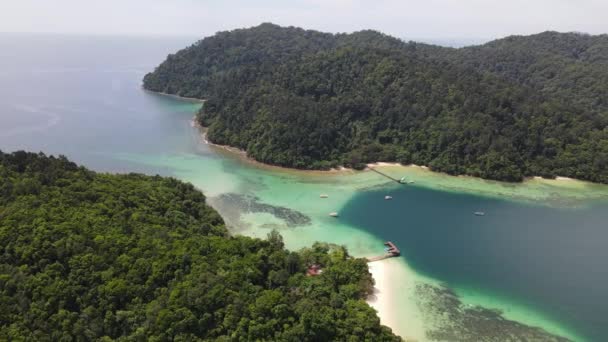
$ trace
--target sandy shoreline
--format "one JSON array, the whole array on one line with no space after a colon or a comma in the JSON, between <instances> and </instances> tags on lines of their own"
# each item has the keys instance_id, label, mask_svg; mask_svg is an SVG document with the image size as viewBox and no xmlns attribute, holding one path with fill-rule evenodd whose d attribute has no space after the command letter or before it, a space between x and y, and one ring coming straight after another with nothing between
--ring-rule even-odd
<instances>
[{"instance_id":1,"label":"sandy shoreline","mask_svg":"<svg viewBox=\"0 0 608 342\"><path fill-rule=\"evenodd\" d=\"M414 298L415 294L416 278L415 273L401 260L394 258L368 263L369 269L375 282L374 293L367 298L367 303L376 310L382 324L388 326L397 334L407 341L412 340L417 341L426 340L425 330L423 325L421 312ZM395 301L395 299L405 294L408 294L406 300Z\"/></svg>"},{"instance_id":2,"label":"sandy shoreline","mask_svg":"<svg viewBox=\"0 0 608 342\"><path fill-rule=\"evenodd\" d=\"M255 160L247 155L246 151L232 147L215 144L206 139L205 128L200 126L194 118L191 124L201 132L201 141L225 156L259 169L302 177L312 177L316 178L349 176L354 181L375 177L369 169L376 168L397 180L404 176L410 181L414 181L414 186L437 190L472 194L504 199L514 199L537 202L542 201L546 205L573 206L584 205L584 201L594 198L608 200L608 185L606 185L559 176L554 179L538 177L528 177L517 183L488 180L477 177L465 175L456 176L434 171L427 166L413 164L407 165L391 162L379 162L367 164L365 169L360 171L344 167L327 170L307 170L291 168L266 164ZM379 185L389 180L377 175L375 185ZM547 185L556 189L546 189ZM368 181L366 186L372 186Z\"/></svg>"},{"instance_id":3,"label":"sandy shoreline","mask_svg":"<svg viewBox=\"0 0 608 342\"><path fill-rule=\"evenodd\" d=\"M576 180L576 179L568 177L564 177L558 176L555 178L555 180L560 181L572 181Z\"/></svg>"},{"instance_id":4,"label":"sandy shoreline","mask_svg":"<svg viewBox=\"0 0 608 342\"><path fill-rule=\"evenodd\" d=\"M368 297L367 303L377 311L382 324L386 325L390 327L395 327L395 325L390 323L395 319L390 314L389 309L391 305L390 300L392 296L390 289L387 285L389 280L386 268L386 264L381 261L368 263L370 273L371 273L375 283L374 287L373 294Z\"/></svg>"},{"instance_id":5,"label":"sandy shoreline","mask_svg":"<svg viewBox=\"0 0 608 342\"><path fill-rule=\"evenodd\" d=\"M228 152L246 162L266 169L271 169L277 171L283 171L300 173L311 174L333 174L341 172L351 173L356 171L353 169L341 166L337 168L333 168L328 170L313 170L299 169L267 164L256 160L248 156L246 151L238 148L226 145L216 144L207 139L207 127L202 126L194 117L191 122L191 126L197 128L201 134L202 142L219 150Z\"/></svg>"},{"instance_id":6,"label":"sandy shoreline","mask_svg":"<svg viewBox=\"0 0 608 342\"><path fill-rule=\"evenodd\" d=\"M214 147L237 155L244 160L248 162L262 167L279 171L283 171L298 172L310 174L332 174L344 172L349 173L364 171L368 171L372 168L394 167L398 167L418 169L430 172L438 175L442 175L459 178L467 178L491 182L496 182L508 184L523 184L529 181L535 180L564 182L567 181L591 183L586 181L562 176L557 176L553 179L539 176L526 177L520 182L512 183L485 179L467 175L459 175L455 176L444 173L431 170L428 166L424 165L411 164L405 165L395 162L383 162L367 163L365 169L359 171L354 169L341 166L327 170L312 170L298 169L281 166L267 164L256 160L248 156L246 151L241 149L225 145L216 144L209 141L206 136L206 128L202 126L193 118L193 127L197 127L201 132L204 143Z\"/></svg>"},{"instance_id":7,"label":"sandy shoreline","mask_svg":"<svg viewBox=\"0 0 608 342\"><path fill-rule=\"evenodd\" d=\"M194 117L191 122L191 126L197 128L201 133L203 142L208 145L226 151L233 153L246 160L247 162L268 168L271 168L286 171L300 172L314 174L324 174L322 173L332 174L342 172L352 173L358 171L354 169L341 166L327 170L311 170L299 169L287 167L268 164L258 161L248 156L246 151L238 148L226 145L216 144L207 139L207 127L202 126ZM399 163L385 162L366 163L366 168L360 171L369 171L370 168L391 166L402 167L407 167L418 168L426 170L430 170L428 166L412 164L408 165L403 165ZM175 97L175 95L167 95L171 96Z\"/></svg>"}]
</instances>

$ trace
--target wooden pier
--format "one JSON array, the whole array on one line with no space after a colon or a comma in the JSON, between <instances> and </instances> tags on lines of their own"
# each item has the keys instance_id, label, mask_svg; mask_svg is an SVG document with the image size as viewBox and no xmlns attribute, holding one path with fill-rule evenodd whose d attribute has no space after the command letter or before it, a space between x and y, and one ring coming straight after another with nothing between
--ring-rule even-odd
<instances>
[{"instance_id":1,"label":"wooden pier","mask_svg":"<svg viewBox=\"0 0 608 342\"><path fill-rule=\"evenodd\" d=\"M381 260L389 258L396 257L400 256L400 251L394 243L390 241L388 241L383 244L387 247L387 252L383 255L376 256L370 257L367 258L368 262L372 262Z\"/></svg>"},{"instance_id":2,"label":"wooden pier","mask_svg":"<svg viewBox=\"0 0 608 342\"><path fill-rule=\"evenodd\" d=\"M378 174L391 180L400 184L405 185L405 183L402 183L399 179L393 178L393 177L375 169L376 168L369 167L369 171L370 170Z\"/></svg>"}]
</instances>

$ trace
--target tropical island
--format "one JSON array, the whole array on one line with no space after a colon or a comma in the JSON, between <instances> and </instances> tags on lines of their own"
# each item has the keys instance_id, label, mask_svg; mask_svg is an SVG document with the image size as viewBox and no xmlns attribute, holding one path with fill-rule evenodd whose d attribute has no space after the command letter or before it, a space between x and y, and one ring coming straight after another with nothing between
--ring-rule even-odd
<instances>
[{"instance_id":1,"label":"tropical island","mask_svg":"<svg viewBox=\"0 0 608 342\"><path fill-rule=\"evenodd\" d=\"M0 340L67 341L77 337L82 340L217 341L251 340L312 341L346 340L351 341L400 341L388 328L381 325L375 311L365 301L374 284L365 259L352 258L344 247L320 243L296 252L285 249L281 235L273 230L266 240L230 235L218 213L205 203L205 196L191 185L172 178L134 174L115 175L92 172L63 158L19 151L9 154L0 152L0 311Z\"/></svg>"},{"instance_id":2,"label":"tropical island","mask_svg":"<svg viewBox=\"0 0 608 342\"><path fill-rule=\"evenodd\" d=\"M268 164L303 169L329 169L340 165L360 169L368 163L380 161L427 165L433 170L455 175L463 174L496 180L517 181L533 176L552 178L560 176L608 184L608 65L608 36L550 32L527 36L512 36L482 45L457 49L403 41L375 31L362 31L349 34L333 34L263 23L256 27L216 33L174 54L144 78L144 88L152 91L207 100L197 116L197 121L206 128L210 142L244 149L251 158Z\"/></svg>"}]
</instances>

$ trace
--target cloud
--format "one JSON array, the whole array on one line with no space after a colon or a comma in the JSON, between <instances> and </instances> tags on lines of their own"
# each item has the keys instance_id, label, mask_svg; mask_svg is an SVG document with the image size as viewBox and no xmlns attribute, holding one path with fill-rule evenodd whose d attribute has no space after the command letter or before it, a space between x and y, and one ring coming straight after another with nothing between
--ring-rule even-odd
<instances>
[{"instance_id":1,"label":"cloud","mask_svg":"<svg viewBox=\"0 0 608 342\"><path fill-rule=\"evenodd\" d=\"M493 38L513 34L528 34L546 30L571 31L582 31L596 34L608 32L608 21L604 19L608 10L608 1L602 0L441 0L410 1L384 0L367 1L359 0L294 0L290 1L260 0L256 1L236 0L215 1L207 0L55 0L51 1L35 0L1 1L0 10L4 17L0 22L0 31L97 34L162 35L208 35L220 30L251 26L268 21L284 25L291 25L334 32L347 32L368 28L379 30L395 36L416 38L477 37Z\"/></svg>"}]
</instances>

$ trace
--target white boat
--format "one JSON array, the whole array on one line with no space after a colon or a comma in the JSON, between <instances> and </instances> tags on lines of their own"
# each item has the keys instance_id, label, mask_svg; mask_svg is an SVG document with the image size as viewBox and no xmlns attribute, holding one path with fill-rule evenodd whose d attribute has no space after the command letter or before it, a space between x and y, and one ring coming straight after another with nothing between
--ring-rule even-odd
<instances>
[{"instance_id":1,"label":"white boat","mask_svg":"<svg viewBox=\"0 0 608 342\"><path fill-rule=\"evenodd\" d=\"M337 212L331 212L329 215L329 216L334 217L338 217L339 216Z\"/></svg>"},{"instance_id":2,"label":"white boat","mask_svg":"<svg viewBox=\"0 0 608 342\"><path fill-rule=\"evenodd\" d=\"M391 200L392 198L392 196L387 195L387 197L386 195L384 199L387 200Z\"/></svg>"},{"instance_id":3,"label":"white boat","mask_svg":"<svg viewBox=\"0 0 608 342\"><path fill-rule=\"evenodd\" d=\"M480 211L476 211L478 212L474 212L474 215L479 216L485 216L485 213Z\"/></svg>"},{"instance_id":4,"label":"white boat","mask_svg":"<svg viewBox=\"0 0 608 342\"><path fill-rule=\"evenodd\" d=\"M399 183L404 184L411 184L415 182L413 180L409 180L409 181L405 178L407 177L402 177L399 181Z\"/></svg>"},{"instance_id":5,"label":"white boat","mask_svg":"<svg viewBox=\"0 0 608 342\"><path fill-rule=\"evenodd\" d=\"M320 198L328 198L328 195L326 194L322 194L321 193Z\"/></svg>"}]
</instances>

